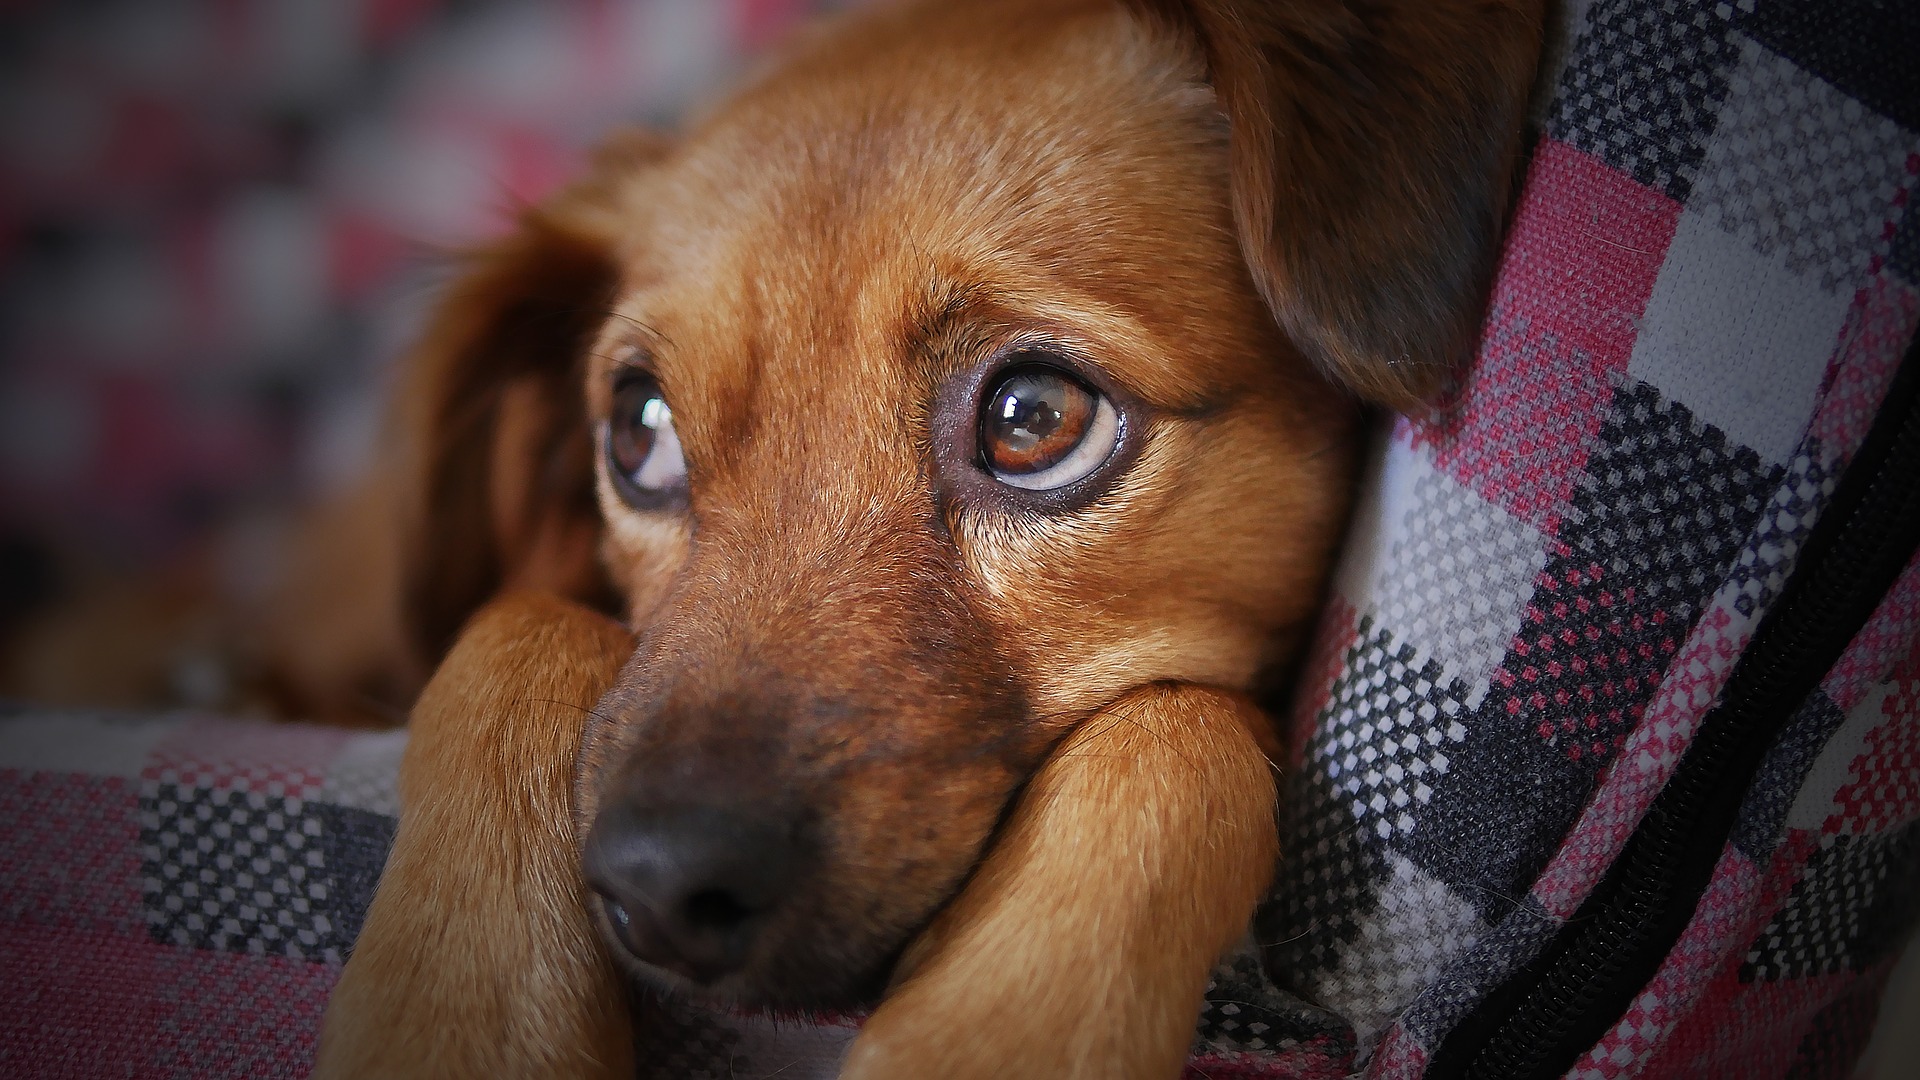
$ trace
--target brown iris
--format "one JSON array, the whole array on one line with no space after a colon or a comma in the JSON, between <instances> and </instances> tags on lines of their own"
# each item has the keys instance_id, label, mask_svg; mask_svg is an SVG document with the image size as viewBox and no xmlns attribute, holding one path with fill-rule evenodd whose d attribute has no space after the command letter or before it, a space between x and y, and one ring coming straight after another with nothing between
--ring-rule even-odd
<instances>
[{"instance_id":1,"label":"brown iris","mask_svg":"<svg viewBox=\"0 0 1920 1080\"><path fill-rule=\"evenodd\" d=\"M997 474L1016 476L1041 472L1062 462L1082 443L1094 421L1099 401L1093 392L1059 369L1042 366L1026 366L1014 370L999 381L988 396L981 420L981 446L986 465Z\"/></svg>"},{"instance_id":2,"label":"brown iris","mask_svg":"<svg viewBox=\"0 0 1920 1080\"><path fill-rule=\"evenodd\" d=\"M624 375L615 384L605 431L606 466L615 491L631 506L645 511L683 505L686 494L686 465L671 412L657 382L651 376L637 372Z\"/></svg>"},{"instance_id":3,"label":"brown iris","mask_svg":"<svg viewBox=\"0 0 1920 1080\"><path fill-rule=\"evenodd\" d=\"M661 398L657 383L651 377L636 375L624 378L615 388L608 430L608 451L611 465L617 473L630 478L638 473L652 450L656 436L655 425L645 423L648 404Z\"/></svg>"}]
</instances>

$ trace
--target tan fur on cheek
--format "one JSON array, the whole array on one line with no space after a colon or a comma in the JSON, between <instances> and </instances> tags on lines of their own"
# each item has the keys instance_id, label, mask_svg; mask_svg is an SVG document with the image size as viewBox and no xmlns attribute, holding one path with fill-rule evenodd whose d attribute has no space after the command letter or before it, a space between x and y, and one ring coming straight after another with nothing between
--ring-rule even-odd
<instances>
[{"instance_id":1,"label":"tan fur on cheek","mask_svg":"<svg viewBox=\"0 0 1920 1080\"><path fill-rule=\"evenodd\" d=\"M1059 515L964 513L957 533L965 562L994 601L980 615L997 624L1000 638L1028 658L1023 672L1037 713L1071 719L1142 683L1173 680L1246 690L1311 608L1344 516L1351 450L1341 411L1309 425L1290 422L1291 410L1257 399L1221 416L1163 421L1149 433L1144 451L1109 493L1082 510Z\"/></svg>"},{"instance_id":2,"label":"tan fur on cheek","mask_svg":"<svg viewBox=\"0 0 1920 1080\"><path fill-rule=\"evenodd\" d=\"M614 491L601 464L596 471L596 493L605 526L601 544L601 558L616 589L625 602L628 626L638 627L647 624L665 602L686 559L691 529L684 513L642 513L626 505Z\"/></svg>"},{"instance_id":3,"label":"tan fur on cheek","mask_svg":"<svg viewBox=\"0 0 1920 1080\"><path fill-rule=\"evenodd\" d=\"M476 616L426 689L413 715L401 773L402 823L361 936L329 1003L314 1076L323 1078L404 1077L631 1077L631 1040L623 990L588 917L571 813L573 764L587 715L633 646L625 630L603 617L553 597L520 592L497 599Z\"/></svg>"},{"instance_id":4,"label":"tan fur on cheek","mask_svg":"<svg viewBox=\"0 0 1920 1080\"><path fill-rule=\"evenodd\" d=\"M911 947L894 990L862 1029L843 1071L843 1080L928 1076L947 1078L1048 1077L1056 1080L1171 1077L1180 1071L1211 964L1244 932L1276 858L1273 774L1251 731L1266 723L1256 707L1239 696L1196 687L1147 687L1128 695L1074 731L1032 780L975 879Z\"/></svg>"}]
</instances>

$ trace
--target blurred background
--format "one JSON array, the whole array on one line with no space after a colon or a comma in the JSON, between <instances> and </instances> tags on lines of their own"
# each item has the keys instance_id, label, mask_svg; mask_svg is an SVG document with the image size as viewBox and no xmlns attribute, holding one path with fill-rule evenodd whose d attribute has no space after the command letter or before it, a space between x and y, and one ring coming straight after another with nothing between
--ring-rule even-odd
<instances>
[{"instance_id":1,"label":"blurred background","mask_svg":"<svg viewBox=\"0 0 1920 1080\"><path fill-rule=\"evenodd\" d=\"M624 122L669 125L691 104L723 87L753 56L830 2L802 0L0 0L0 640L86 584L147 576L242 520L327 493L366 465L381 412L381 386L455 251L499 232L517 205L539 198L567 179L595 139Z\"/></svg>"}]
</instances>

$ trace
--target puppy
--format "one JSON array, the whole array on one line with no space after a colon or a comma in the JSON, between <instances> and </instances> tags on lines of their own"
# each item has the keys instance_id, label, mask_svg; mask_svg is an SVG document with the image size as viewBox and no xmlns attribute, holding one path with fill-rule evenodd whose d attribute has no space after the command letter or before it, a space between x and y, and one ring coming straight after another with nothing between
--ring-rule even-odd
<instances>
[{"instance_id":1,"label":"puppy","mask_svg":"<svg viewBox=\"0 0 1920 1080\"><path fill-rule=\"evenodd\" d=\"M1164 1077L1178 1073L1210 964L1245 928L1275 859L1272 725L1252 696L1284 673L1309 624L1348 506L1360 401L1411 409L1436 392L1473 337L1513 173L1542 14L1527 0L1120 3L1103 0L982 0L876 9L810 40L681 139L616 138L581 183L525 218L452 292L418 357L407 393L407 609L423 652L465 632L415 710L395 852L326 1021L321 1075L620 1075L634 1066L618 978L759 1007L877 1007L854 1044L845 1075ZM580 604L616 611L632 639Z\"/></svg>"}]
</instances>

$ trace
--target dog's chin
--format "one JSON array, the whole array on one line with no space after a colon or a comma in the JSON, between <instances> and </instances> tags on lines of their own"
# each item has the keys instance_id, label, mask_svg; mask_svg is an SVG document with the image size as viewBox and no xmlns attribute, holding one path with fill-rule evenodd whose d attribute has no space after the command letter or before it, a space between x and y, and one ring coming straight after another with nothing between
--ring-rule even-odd
<instances>
[{"instance_id":1,"label":"dog's chin","mask_svg":"<svg viewBox=\"0 0 1920 1080\"><path fill-rule=\"evenodd\" d=\"M855 1011L872 1008L881 999L908 941L866 959L850 955L796 959L784 957L778 951L737 971L702 979L697 973L651 963L635 957L621 942L604 916L595 919L600 937L630 984L641 991L664 997L705 1002L726 1009L802 1013Z\"/></svg>"}]
</instances>

